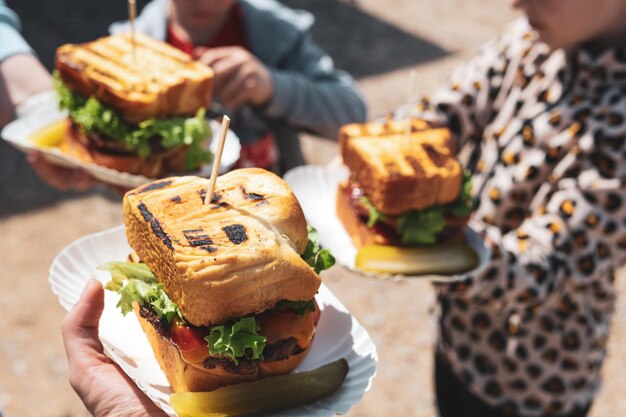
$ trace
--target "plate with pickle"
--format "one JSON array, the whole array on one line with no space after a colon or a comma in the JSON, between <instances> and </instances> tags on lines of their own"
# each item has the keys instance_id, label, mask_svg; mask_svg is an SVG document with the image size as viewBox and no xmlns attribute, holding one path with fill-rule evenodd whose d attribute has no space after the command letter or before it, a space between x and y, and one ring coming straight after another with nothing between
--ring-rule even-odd
<instances>
[{"instance_id":1,"label":"plate with pickle","mask_svg":"<svg viewBox=\"0 0 626 417\"><path fill-rule=\"evenodd\" d=\"M105 351L153 402L171 416L240 416L244 415L301 416L320 417L346 413L370 388L376 372L377 356L376 348L368 333L323 283L315 297L320 313L315 335L308 355L292 374L270 377L240 384L225 386L214 391L196 393L184 392L174 394L134 314L122 315L117 308L119 293L105 291L105 305L99 328L99 335ZM97 268L113 259L125 259L132 250L126 240L124 226L114 228L86 236L69 245L56 257L50 269L49 281L62 306L67 310L72 308L89 279L94 277L104 284L110 280L110 274Z\"/></svg>"},{"instance_id":2,"label":"plate with pickle","mask_svg":"<svg viewBox=\"0 0 626 417\"><path fill-rule=\"evenodd\" d=\"M471 225L466 225L469 214L464 212L463 224L455 229L436 226L442 222L441 217L446 215L446 208L437 207L438 211L421 217L415 214L397 219L386 219L371 206L371 202L364 198L361 191L350 184L351 172L339 163L332 163L325 166L302 166L289 171L284 177L300 201L308 223L318 230L321 244L332 252L338 264L367 276L389 279L415 278L430 279L436 281L449 281L454 275L485 268L491 256L491 250L481 235ZM437 235L447 234L444 243L435 242ZM407 232L403 234L392 228L392 224L396 228ZM347 205L351 211L350 215L345 215ZM377 222L370 220L378 215ZM410 239L408 245L402 239Z\"/></svg>"}]
</instances>

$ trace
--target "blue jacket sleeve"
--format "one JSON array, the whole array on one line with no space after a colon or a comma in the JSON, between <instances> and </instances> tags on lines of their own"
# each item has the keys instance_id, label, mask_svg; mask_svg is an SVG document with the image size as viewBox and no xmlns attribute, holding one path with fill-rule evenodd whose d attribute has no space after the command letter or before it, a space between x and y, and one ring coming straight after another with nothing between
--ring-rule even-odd
<instances>
[{"instance_id":1,"label":"blue jacket sleeve","mask_svg":"<svg viewBox=\"0 0 626 417\"><path fill-rule=\"evenodd\" d=\"M32 53L32 50L20 34L20 20L16 13L6 6L5 0L0 0L0 62L9 57L10 56L21 53Z\"/></svg>"}]
</instances>

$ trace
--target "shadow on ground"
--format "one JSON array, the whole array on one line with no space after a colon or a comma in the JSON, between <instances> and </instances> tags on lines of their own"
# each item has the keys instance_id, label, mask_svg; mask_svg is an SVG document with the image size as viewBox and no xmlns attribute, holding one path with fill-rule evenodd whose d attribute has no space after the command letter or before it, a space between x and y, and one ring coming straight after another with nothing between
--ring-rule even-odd
<instances>
[{"instance_id":1,"label":"shadow on ground","mask_svg":"<svg viewBox=\"0 0 626 417\"><path fill-rule=\"evenodd\" d=\"M338 67L346 70L358 78L375 75L444 57L448 53L436 45L400 29L361 10L356 2L347 0L285 0L284 3L291 7L308 10L316 16L316 23L312 30L314 39L332 56ZM127 8L125 0L27 0L7 0L7 4L21 17L24 35L47 68L52 69L54 61L54 53L57 47L68 42L85 42L107 34L107 27L111 22L127 18ZM32 171L22 155L5 144L0 143L0 218L49 205L64 199L76 198L82 194L60 192L46 186ZM140 10L149 1L137 0L137 5Z\"/></svg>"},{"instance_id":2,"label":"shadow on ground","mask_svg":"<svg viewBox=\"0 0 626 417\"><path fill-rule=\"evenodd\" d=\"M357 1L343 0L283 0L282 2L291 7L310 11L316 16L316 23L312 29L313 37L333 58L337 67L344 69L357 78L375 75L415 65L444 57L450 53L433 43L405 31L375 17L360 9Z\"/></svg>"}]
</instances>

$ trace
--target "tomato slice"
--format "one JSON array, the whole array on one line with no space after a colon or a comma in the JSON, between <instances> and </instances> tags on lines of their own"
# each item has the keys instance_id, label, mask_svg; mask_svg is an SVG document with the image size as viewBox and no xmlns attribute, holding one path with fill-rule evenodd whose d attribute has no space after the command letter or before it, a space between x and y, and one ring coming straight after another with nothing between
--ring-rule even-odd
<instances>
[{"instance_id":1,"label":"tomato slice","mask_svg":"<svg viewBox=\"0 0 626 417\"><path fill-rule=\"evenodd\" d=\"M183 321L176 317L171 324L171 336L172 342L176 345L185 361L191 363L198 363L204 361L209 355L207 344L204 338L209 334L206 331L186 325Z\"/></svg>"}]
</instances>

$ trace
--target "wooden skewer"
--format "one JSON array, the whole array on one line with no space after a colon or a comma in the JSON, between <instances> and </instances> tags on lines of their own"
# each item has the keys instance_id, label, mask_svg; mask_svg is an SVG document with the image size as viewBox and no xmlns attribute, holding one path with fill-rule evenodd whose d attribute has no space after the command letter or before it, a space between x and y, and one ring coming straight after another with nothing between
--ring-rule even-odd
<instances>
[{"instance_id":1,"label":"wooden skewer","mask_svg":"<svg viewBox=\"0 0 626 417\"><path fill-rule=\"evenodd\" d=\"M212 200L213 195L221 161L225 140L227 132L229 127L230 121L229 117L225 115L222 122L217 152L214 159L213 165L208 188L204 198L204 205L209 204Z\"/></svg>"},{"instance_id":2,"label":"wooden skewer","mask_svg":"<svg viewBox=\"0 0 626 417\"><path fill-rule=\"evenodd\" d=\"M414 104L416 94L417 80L417 74L415 70L411 70L410 75L409 84L407 94L406 112L407 122L405 130L405 134L407 141L410 139L412 124L412 120L414 112Z\"/></svg>"},{"instance_id":3,"label":"wooden skewer","mask_svg":"<svg viewBox=\"0 0 626 417\"><path fill-rule=\"evenodd\" d=\"M131 37L132 53L135 64L137 63L136 47L135 32L136 5L136 0L128 0L128 7L129 17L131 32Z\"/></svg>"}]
</instances>

